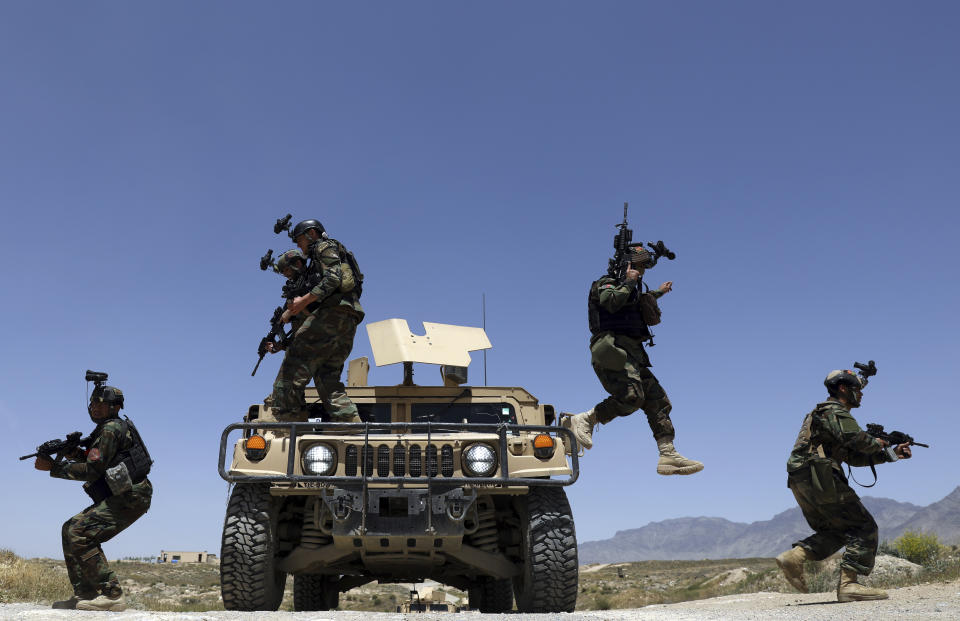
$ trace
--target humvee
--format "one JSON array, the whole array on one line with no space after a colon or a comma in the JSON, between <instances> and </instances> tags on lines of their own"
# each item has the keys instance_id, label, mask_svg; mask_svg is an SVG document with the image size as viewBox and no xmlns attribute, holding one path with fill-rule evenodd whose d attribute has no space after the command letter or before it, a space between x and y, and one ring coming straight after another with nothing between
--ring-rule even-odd
<instances>
[{"instance_id":1,"label":"humvee","mask_svg":"<svg viewBox=\"0 0 960 621\"><path fill-rule=\"evenodd\" d=\"M338 607L340 593L373 581L392 583L431 580L468 592L470 608L486 612L505 612L516 606L520 612L573 612L578 590L577 546L573 516L564 489L579 477L578 448L572 432L558 425L555 410L520 387L467 386L469 352L491 347L483 329L424 322L425 335L414 335L403 319L390 319L366 325L377 366L403 363L403 383L390 386L367 386L368 363L364 357L349 363L347 394L357 406L363 423L327 423L320 411L307 422L275 422L266 404L251 405L242 423L229 424L220 438L219 475L232 485L223 529L220 567L223 602L227 610L278 610L288 574L292 574L295 611L329 610ZM443 385L425 386L413 383L413 363L440 365ZM226 466L227 446L236 435L228 470ZM316 389L307 389L307 401L316 400Z\"/></svg>"},{"instance_id":2,"label":"humvee","mask_svg":"<svg viewBox=\"0 0 960 621\"><path fill-rule=\"evenodd\" d=\"M460 612L461 608L455 603L448 601L446 593L439 589L425 588L422 593L415 589L411 590L409 599L396 607L396 612L400 613L421 612Z\"/></svg>"}]
</instances>

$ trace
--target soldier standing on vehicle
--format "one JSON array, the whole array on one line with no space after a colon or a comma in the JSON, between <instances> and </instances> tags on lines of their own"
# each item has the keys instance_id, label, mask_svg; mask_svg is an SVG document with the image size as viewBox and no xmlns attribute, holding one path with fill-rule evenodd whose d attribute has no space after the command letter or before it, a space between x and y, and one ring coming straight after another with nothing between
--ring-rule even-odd
<instances>
[{"instance_id":1,"label":"soldier standing on vehicle","mask_svg":"<svg viewBox=\"0 0 960 621\"><path fill-rule=\"evenodd\" d=\"M640 244L632 244L627 248L625 272L619 279L613 263L609 274L592 283L588 300L588 315L591 334L590 346L592 367L604 388L610 395L589 411L563 418L565 425L570 427L580 445L587 449L592 448L592 432L597 423L607 424L617 417L630 415L639 409L643 409L659 450L658 473L663 475L692 474L703 470L703 464L680 455L674 447L675 430L670 417L672 406L664 390L650 370L651 364L642 343L653 338L647 326L659 323L659 309L655 301L672 290L673 282L667 281L657 289L644 293L641 289L643 272L654 263L653 256Z\"/></svg>"},{"instance_id":2,"label":"soldier standing on vehicle","mask_svg":"<svg viewBox=\"0 0 960 621\"><path fill-rule=\"evenodd\" d=\"M878 528L876 522L848 483L840 465L845 462L852 466L868 466L912 457L908 443L889 447L887 442L873 437L861 429L849 410L859 407L867 379L849 370L834 370L825 378L825 383L830 396L805 417L798 438L787 462L788 484L814 534L794 544L792 549L779 555L776 561L788 581L801 592L808 592L803 572L804 561L823 560L845 546L837 594L839 602L887 599L886 591L865 587L857 582L857 575L869 575L874 567L878 541Z\"/></svg>"},{"instance_id":3,"label":"soldier standing on vehicle","mask_svg":"<svg viewBox=\"0 0 960 621\"><path fill-rule=\"evenodd\" d=\"M351 253L339 242L327 236L322 225L317 220L309 219L298 223L289 235L310 262L306 269L311 278L307 279L310 288L296 293L283 315L284 322L295 321L292 340L277 376L271 400L272 413L279 421L306 421L308 417L303 390L312 377L327 416L334 422L361 422L356 407L348 397L341 376L344 364L352 349L356 330L364 315L359 299L362 286L362 276Z\"/></svg>"},{"instance_id":4,"label":"soldier standing on vehicle","mask_svg":"<svg viewBox=\"0 0 960 621\"><path fill-rule=\"evenodd\" d=\"M62 529L64 557L69 579L74 589L74 596L67 600L55 602L53 608L108 611L124 611L126 603L116 575L110 568L100 544L111 539L146 513L150 506L153 489L146 476L152 463L140 436L130 419L119 419L118 414L124 403L123 393L118 388L102 385L107 374L95 374L103 376L91 395L88 411L91 419L96 425L85 453L81 450L65 459L56 461L39 454L35 462L36 469L50 472L51 477L85 481L84 489L95 503L65 522Z\"/></svg>"}]
</instances>

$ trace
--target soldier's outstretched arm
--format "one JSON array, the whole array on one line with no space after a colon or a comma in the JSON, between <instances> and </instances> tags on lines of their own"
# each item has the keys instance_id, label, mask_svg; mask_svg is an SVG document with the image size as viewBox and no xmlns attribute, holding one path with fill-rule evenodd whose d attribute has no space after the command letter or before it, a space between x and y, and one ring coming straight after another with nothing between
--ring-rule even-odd
<instances>
[{"instance_id":1,"label":"soldier's outstretched arm","mask_svg":"<svg viewBox=\"0 0 960 621\"><path fill-rule=\"evenodd\" d=\"M822 417L820 430L838 444L842 445L847 451L847 463L852 466L867 466L889 461L883 451L884 444L860 428L856 420L850 416L839 416L833 412L828 412Z\"/></svg>"},{"instance_id":2,"label":"soldier's outstretched arm","mask_svg":"<svg viewBox=\"0 0 960 621\"><path fill-rule=\"evenodd\" d=\"M119 433L120 427L118 419L118 424L105 424L98 438L87 452L83 460L55 462L50 472L52 477L89 482L94 481L103 476L119 447L120 441Z\"/></svg>"}]
</instances>

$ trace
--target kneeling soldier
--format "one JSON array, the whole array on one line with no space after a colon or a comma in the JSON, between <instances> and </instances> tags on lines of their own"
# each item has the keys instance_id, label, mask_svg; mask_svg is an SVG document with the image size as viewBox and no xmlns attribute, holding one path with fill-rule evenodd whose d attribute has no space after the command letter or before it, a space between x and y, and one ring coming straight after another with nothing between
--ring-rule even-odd
<instances>
[{"instance_id":1,"label":"kneeling soldier","mask_svg":"<svg viewBox=\"0 0 960 621\"><path fill-rule=\"evenodd\" d=\"M74 596L68 600L55 602L53 607L83 610L122 611L127 607L116 575L110 568L100 545L127 528L149 510L152 494L152 486L146 477L152 463L138 432L130 420L117 417L124 401L122 391L99 382L91 396L88 412L96 427L90 436L86 452L79 451L68 459L55 461L41 455L36 456L35 468L50 472L52 477L85 481L84 489L95 503L65 522L62 529L64 557L69 579L74 588Z\"/></svg>"}]
</instances>

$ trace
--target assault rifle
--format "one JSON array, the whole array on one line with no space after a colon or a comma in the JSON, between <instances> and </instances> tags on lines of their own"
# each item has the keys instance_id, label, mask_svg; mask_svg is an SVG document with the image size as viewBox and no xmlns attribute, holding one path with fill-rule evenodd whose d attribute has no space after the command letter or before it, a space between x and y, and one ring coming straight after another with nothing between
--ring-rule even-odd
<instances>
[{"instance_id":1,"label":"assault rifle","mask_svg":"<svg viewBox=\"0 0 960 621\"><path fill-rule=\"evenodd\" d=\"M25 460L32 457L41 456L52 459L54 455L63 455L71 453L80 447L87 448L91 443L90 437L83 438L81 432L77 431L67 435L65 440L57 439L50 440L38 446L35 453L22 456L18 460Z\"/></svg>"},{"instance_id":2,"label":"assault rifle","mask_svg":"<svg viewBox=\"0 0 960 621\"><path fill-rule=\"evenodd\" d=\"M892 447L898 445L904 444L929 448L928 444L916 442L913 437L903 432L897 431L885 432L883 425L872 423L866 425L866 432L873 437L887 442Z\"/></svg>"},{"instance_id":3,"label":"assault rifle","mask_svg":"<svg viewBox=\"0 0 960 621\"><path fill-rule=\"evenodd\" d=\"M285 349L290 339L290 335L284 331L282 317L284 310L283 305L276 308L270 321L271 327L269 332L261 340L257 350L259 357L257 362L250 376L255 376L259 366L268 350L267 347L270 342L275 345L275 351Z\"/></svg>"},{"instance_id":4,"label":"assault rifle","mask_svg":"<svg viewBox=\"0 0 960 621\"><path fill-rule=\"evenodd\" d=\"M623 221L615 227L619 229L614 239L615 256L609 260L608 274L620 281L624 280L627 264L627 256L632 243L632 231L629 227L627 218L628 204L625 201ZM664 257L673 261L677 256L665 246L661 239L654 243L649 241L646 245L650 248L652 256L648 264L643 267L647 269L654 267L660 258Z\"/></svg>"}]
</instances>

